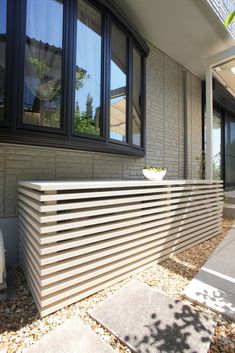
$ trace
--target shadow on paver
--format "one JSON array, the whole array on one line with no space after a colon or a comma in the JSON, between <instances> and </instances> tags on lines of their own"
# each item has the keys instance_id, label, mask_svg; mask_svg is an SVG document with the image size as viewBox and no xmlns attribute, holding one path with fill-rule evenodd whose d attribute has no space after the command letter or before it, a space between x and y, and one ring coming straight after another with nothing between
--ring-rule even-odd
<instances>
[{"instance_id":1,"label":"shadow on paver","mask_svg":"<svg viewBox=\"0 0 235 353\"><path fill-rule=\"evenodd\" d=\"M197 353L199 350L191 350L192 348L188 339L191 334L191 328L202 335L200 338L201 343L210 342L211 331L205 327L200 318L199 313L192 311L188 305L183 305L181 312L174 313L175 322L170 325L166 325L165 329L160 327L162 322L154 312L151 316L151 323L145 326L148 332L142 337L128 335L124 337L124 341L128 344L130 342L131 346L134 346L136 352L140 353L145 352L150 352L149 347L153 348L157 352L167 353L171 352L178 353L182 353L186 352ZM173 306L169 304L169 308L173 310ZM201 345L199 341L197 345Z\"/></svg>"},{"instance_id":2,"label":"shadow on paver","mask_svg":"<svg viewBox=\"0 0 235 353\"><path fill-rule=\"evenodd\" d=\"M118 292L111 297L107 299L93 311L89 314L105 327L130 348L133 352L140 353L205 353L208 351L215 326L215 322L210 317L201 312L196 310L191 306L179 300L172 299L167 295L152 288L140 282L135 281L131 281Z\"/></svg>"},{"instance_id":3,"label":"shadow on paver","mask_svg":"<svg viewBox=\"0 0 235 353\"><path fill-rule=\"evenodd\" d=\"M203 305L226 316L230 319L235 320L235 259L234 255L235 249L235 229L231 228L228 232L225 237L196 275L186 287L184 293L186 297L195 302Z\"/></svg>"},{"instance_id":4,"label":"shadow on paver","mask_svg":"<svg viewBox=\"0 0 235 353\"><path fill-rule=\"evenodd\" d=\"M224 292L224 291L216 289L211 288L210 290L203 289L203 290L199 292L195 292L195 296L191 298L193 301L206 307L208 307L213 310L228 317L229 319L234 320L235 320L235 298L233 294Z\"/></svg>"}]
</instances>

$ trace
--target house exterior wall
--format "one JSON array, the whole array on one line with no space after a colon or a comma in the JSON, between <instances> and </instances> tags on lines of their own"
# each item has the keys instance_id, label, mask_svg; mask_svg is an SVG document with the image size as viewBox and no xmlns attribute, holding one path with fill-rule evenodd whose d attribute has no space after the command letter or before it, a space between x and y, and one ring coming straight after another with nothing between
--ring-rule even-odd
<instances>
[{"instance_id":1,"label":"house exterior wall","mask_svg":"<svg viewBox=\"0 0 235 353\"><path fill-rule=\"evenodd\" d=\"M7 240L7 244L17 248L17 185L19 180L50 180L75 179L79 180L108 179L142 179L142 168L147 165L160 165L167 167L167 179L184 179L184 73L185 69L179 64L150 44L150 51L146 66L146 154L144 158L140 158L107 154L32 146L14 145L0 143L0 227L4 228L4 236ZM200 161L202 142L201 107L201 81L189 72L190 85L187 93L190 106L188 118L190 147L188 163L190 178L199 178L200 168ZM11 255L7 250L7 263L11 264L17 261L17 251Z\"/></svg>"}]
</instances>

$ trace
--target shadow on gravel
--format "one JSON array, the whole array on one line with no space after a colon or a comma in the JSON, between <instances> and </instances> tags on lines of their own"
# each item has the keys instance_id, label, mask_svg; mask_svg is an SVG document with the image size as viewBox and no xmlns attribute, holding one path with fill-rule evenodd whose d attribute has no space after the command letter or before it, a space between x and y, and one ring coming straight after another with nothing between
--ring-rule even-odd
<instances>
[{"instance_id":1,"label":"shadow on gravel","mask_svg":"<svg viewBox=\"0 0 235 353\"><path fill-rule=\"evenodd\" d=\"M167 259L166 261L159 263L159 266L161 266L170 271L170 272L174 272L174 273L190 280L197 274L198 270L196 269L192 269L183 264L177 262L173 259Z\"/></svg>"},{"instance_id":2,"label":"shadow on gravel","mask_svg":"<svg viewBox=\"0 0 235 353\"><path fill-rule=\"evenodd\" d=\"M0 302L0 334L1 334L7 331L17 331L28 324L30 324L39 319L39 315L37 311L36 306L25 279L24 275L19 267L14 267L8 271L8 277L10 278L10 282L15 286L16 295L10 295L7 300Z\"/></svg>"}]
</instances>

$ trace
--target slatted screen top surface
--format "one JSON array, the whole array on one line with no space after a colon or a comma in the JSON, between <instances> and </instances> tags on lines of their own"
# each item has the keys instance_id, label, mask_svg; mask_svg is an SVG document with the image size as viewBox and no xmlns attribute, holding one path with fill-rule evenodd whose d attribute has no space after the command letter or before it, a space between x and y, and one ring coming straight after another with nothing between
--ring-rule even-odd
<instances>
[{"instance_id":1,"label":"slatted screen top surface","mask_svg":"<svg viewBox=\"0 0 235 353\"><path fill-rule=\"evenodd\" d=\"M222 204L222 185L221 181L189 180L155 182L151 181L101 181L79 182L68 181L62 182L19 182L19 210L20 254L21 264L41 316L46 315L96 292L101 289L123 279L132 273L148 267L155 261L161 261L176 253L218 234L221 230Z\"/></svg>"}]
</instances>

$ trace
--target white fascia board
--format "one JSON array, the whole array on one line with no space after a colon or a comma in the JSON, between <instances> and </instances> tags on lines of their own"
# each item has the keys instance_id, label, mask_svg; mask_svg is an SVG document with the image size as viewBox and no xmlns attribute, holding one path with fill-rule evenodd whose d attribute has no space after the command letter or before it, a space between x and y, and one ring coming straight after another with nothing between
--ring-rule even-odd
<instances>
[{"instance_id":1,"label":"white fascia board","mask_svg":"<svg viewBox=\"0 0 235 353\"><path fill-rule=\"evenodd\" d=\"M211 67L214 67L219 65L225 62L226 62L231 59L235 58L235 46L233 46L229 48L214 55L208 58L207 59L207 65Z\"/></svg>"}]
</instances>

